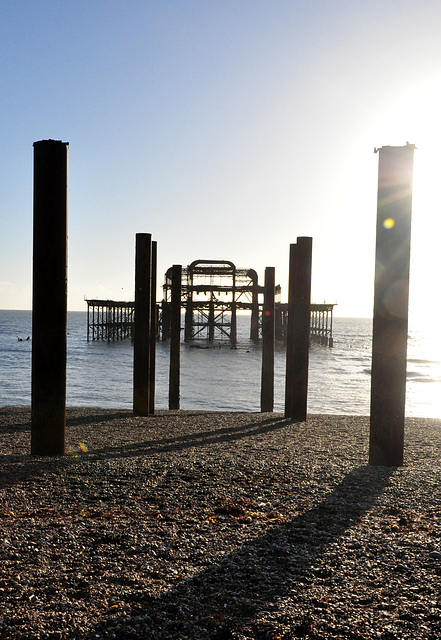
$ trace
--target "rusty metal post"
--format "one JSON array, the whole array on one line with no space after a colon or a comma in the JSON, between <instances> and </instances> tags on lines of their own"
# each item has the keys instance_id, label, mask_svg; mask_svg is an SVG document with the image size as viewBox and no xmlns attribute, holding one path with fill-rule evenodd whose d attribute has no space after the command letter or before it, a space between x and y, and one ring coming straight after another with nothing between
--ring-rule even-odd
<instances>
[{"instance_id":1,"label":"rusty metal post","mask_svg":"<svg viewBox=\"0 0 441 640\"><path fill-rule=\"evenodd\" d=\"M379 160L374 307L371 386L369 465L399 466L403 465L408 313L409 276L412 200L413 159L415 146L409 144L403 147L384 147L379 150Z\"/></svg>"},{"instance_id":2,"label":"rusty metal post","mask_svg":"<svg viewBox=\"0 0 441 640\"><path fill-rule=\"evenodd\" d=\"M148 416L150 405L150 344L151 322L151 277L152 243L151 234L137 233L136 237L135 272L135 311L134 334L134 359L133 414L140 416Z\"/></svg>"},{"instance_id":3,"label":"rusty metal post","mask_svg":"<svg viewBox=\"0 0 441 640\"><path fill-rule=\"evenodd\" d=\"M291 298L288 302L287 371L286 377L285 415L293 420L306 421L307 413L308 373L309 361L310 319L311 274L312 258L312 237L298 237L294 250L291 244L290 263L289 294Z\"/></svg>"},{"instance_id":4,"label":"rusty metal post","mask_svg":"<svg viewBox=\"0 0 441 640\"><path fill-rule=\"evenodd\" d=\"M150 352L149 356L150 370L149 410L149 414L154 414L155 408L155 388L156 366L156 352L157 330L157 302L156 298L157 280L157 242L152 240L151 280L151 310L150 315L151 319L150 342Z\"/></svg>"},{"instance_id":5,"label":"rusty metal post","mask_svg":"<svg viewBox=\"0 0 441 640\"><path fill-rule=\"evenodd\" d=\"M173 265L172 270L171 301L171 325L170 348L169 392L169 409L180 409L180 336L181 314L181 295L182 265Z\"/></svg>"},{"instance_id":6,"label":"rusty metal post","mask_svg":"<svg viewBox=\"0 0 441 640\"><path fill-rule=\"evenodd\" d=\"M68 171L68 143L51 140L34 142L34 179L33 280L31 418L31 455L65 455L65 439L67 308L67 193Z\"/></svg>"},{"instance_id":7,"label":"rusty metal post","mask_svg":"<svg viewBox=\"0 0 441 640\"><path fill-rule=\"evenodd\" d=\"M272 412L274 407L274 358L275 324L275 267L266 267L265 272L264 297L262 328L262 365L261 388L261 412Z\"/></svg>"}]
</instances>

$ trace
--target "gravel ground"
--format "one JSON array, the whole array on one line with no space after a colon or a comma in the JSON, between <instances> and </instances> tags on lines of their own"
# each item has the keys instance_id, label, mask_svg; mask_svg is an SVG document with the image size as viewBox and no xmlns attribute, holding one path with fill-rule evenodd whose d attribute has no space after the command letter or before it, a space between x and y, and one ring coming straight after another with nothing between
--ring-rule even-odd
<instances>
[{"instance_id":1,"label":"gravel ground","mask_svg":"<svg viewBox=\"0 0 441 640\"><path fill-rule=\"evenodd\" d=\"M147 418L134 417L130 412L94 409L67 411L68 456L55 458L30 457L30 411L23 409L0 409L1 478L0 483L0 638L39 640L45 638L260 639L329 638L432 639L441 638L441 501L440 481L441 420L407 419L404 468L367 467L369 419L364 417L311 415L305 423L291 423L278 414L182 412L162 412Z\"/></svg>"}]
</instances>

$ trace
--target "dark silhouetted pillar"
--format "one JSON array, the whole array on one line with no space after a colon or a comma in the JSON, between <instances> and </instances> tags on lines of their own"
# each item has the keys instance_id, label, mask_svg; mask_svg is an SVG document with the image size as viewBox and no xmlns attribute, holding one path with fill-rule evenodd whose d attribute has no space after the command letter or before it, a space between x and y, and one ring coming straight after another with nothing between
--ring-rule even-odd
<instances>
[{"instance_id":1,"label":"dark silhouetted pillar","mask_svg":"<svg viewBox=\"0 0 441 640\"><path fill-rule=\"evenodd\" d=\"M264 299L262 325L262 365L261 388L261 412L272 412L274 407L274 351L275 329L275 271L274 267L266 267L265 272Z\"/></svg>"},{"instance_id":2,"label":"dark silhouetted pillar","mask_svg":"<svg viewBox=\"0 0 441 640\"><path fill-rule=\"evenodd\" d=\"M406 373L410 250L414 144L403 147L384 147L379 150L379 165L375 280L371 388L370 435L369 464L374 465L399 466L403 464Z\"/></svg>"},{"instance_id":3,"label":"dark silhouetted pillar","mask_svg":"<svg viewBox=\"0 0 441 640\"><path fill-rule=\"evenodd\" d=\"M68 144L60 141L45 140L34 143L34 220L33 243L33 298L32 329L32 381L31 454L36 455L63 455L65 451L66 358L67 312L67 200Z\"/></svg>"},{"instance_id":4,"label":"dark silhouetted pillar","mask_svg":"<svg viewBox=\"0 0 441 640\"><path fill-rule=\"evenodd\" d=\"M171 325L170 348L169 392L169 409L180 409L180 335L181 313L181 291L182 269L182 265L173 265L172 270L171 299Z\"/></svg>"},{"instance_id":5,"label":"dark silhouetted pillar","mask_svg":"<svg viewBox=\"0 0 441 640\"><path fill-rule=\"evenodd\" d=\"M312 237L298 237L296 245L290 247L290 261L288 315L287 342L286 375L285 416L295 420L306 421L307 413L308 372L309 362L310 319L311 270L312 262Z\"/></svg>"},{"instance_id":6,"label":"dark silhouetted pillar","mask_svg":"<svg viewBox=\"0 0 441 640\"><path fill-rule=\"evenodd\" d=\"M294 304L295 264L296 258L297 244L290 244L289 261L288 297L287 311L288 315L286 333L286 366L285 389L285 417L291 417L292 405L292 389L294 374L293 345L294 323Z\"/></svg>"},{"instance_id":7,"label":"dark silhouetted pillar","mask_svg":"<svg viewBox=\"0 0 441 640\"><path fill-rule=\"evenodd\" d=\"M133 411L136 416L148 416L150 407L150 351L151 321L151 277L152 243L151 234L139 233L136 236L135 274L135 315L134 338L134 376L133 399Z\"/></svg>"},{"instance_id":8,"label":"dark silhouetted pillar","mask_svg":"<svg viewBox=\"0 0 441 640\"><path fill-rule=\"evenodd\" d=\"M155 389L156 367L156 351L157 329L157 303L156 299L157 279L157 242L152 240L151 284L151 311L150 315L151 319L150 344L150 381L149 404L149 410L150 414L154 414L155 408Z\"/></svg>"},{"instance_id":9,"label":"dark silhouetted pillar","mask_svg":"<svg viewBox=\"0 0 441 640\"><path fill-rule=\"evenodd\" d=\"M256 270L249 270L247 275L252 279L252 301L251 320L250 335L250 339L254 341L258 341L259 335L259 295L258 278Z\"/></svg>"}]
</instances>

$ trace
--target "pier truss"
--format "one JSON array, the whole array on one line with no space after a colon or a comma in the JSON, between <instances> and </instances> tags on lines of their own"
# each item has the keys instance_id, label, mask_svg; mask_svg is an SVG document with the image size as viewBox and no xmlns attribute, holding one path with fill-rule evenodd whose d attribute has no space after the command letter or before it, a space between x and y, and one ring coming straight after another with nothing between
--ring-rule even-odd
<instances>
[{"instance_id":1,"label":"pier truss","mask_svg":"<svg viewBox=\"0 0 441 640\"><path fill-rule=\"evenodd\" d=\"M205 260L197 260L182 269L181 294L181 306L185 310L184 323L184 338L186 342L195 340L228 341L234 347L237 342L236 317L238 311L251 311L250 338L256 342L259 338L263 301L264 287L258 284L258 277L255 269L237 268L231 261ZM116 341L132 338L134 322L134 302L122 302L92 299L87 301L88 309L87 340ZM332 325L334 304L311 304L310 340L324 345L333 346ZM158 336L167 341L170 337L171 278L172 267L166 271L163 289L163 301L158 307ZM275 333L277 341L284 341L286 337L288 305L280 302L280 286L277 284L275 292Z\"/></svg>"},{"instance_id":2,"label":"pier truss","mask_svg":"<svg viewBox=\"0 0 441 640\"><path fill-rule=\"evenodd\" d=\"M94 300L86 300L88 307L87 340L113 341L123 340L127 338L132 338L132 331L134 323L134 302L120 302L108 300Z\"/></svg>"},{"instance_id":3,"label":"pier truss","mask_svg":"<svg viewBox=\"0 0 441 640\"><path fill-rule=\"evenodd\" d=\"M333 346L333 308L337 305L328 303L318 304L311 303L310 308L310 339L314 342L331 347ZM288 304L276 303L276 339L283 341L286 339L288 312Z\"/></svg>"},{"instance_id":4,"label":"pier truss","mask_svg":"<svg viewBox=\"0 0 441 640\"><path fill-rule=\"evenodd\" d=\"M231 261L205 260L196 260L182 270L181 296L182 306L185 310L184 340L207 339L211 342L217 340L229 340L233 346L237 341L236 318L237 312L241 310L251 311L250 339L259 340L259 309L263 302L263 287L259 286L257 273L254 269L238 268ZM163 338L166 333L164 329L167 323L167 308L171 299L171 280L172 268L166 271L163 288L164 300L162 311Z\"/></svg>"}]
</instances>

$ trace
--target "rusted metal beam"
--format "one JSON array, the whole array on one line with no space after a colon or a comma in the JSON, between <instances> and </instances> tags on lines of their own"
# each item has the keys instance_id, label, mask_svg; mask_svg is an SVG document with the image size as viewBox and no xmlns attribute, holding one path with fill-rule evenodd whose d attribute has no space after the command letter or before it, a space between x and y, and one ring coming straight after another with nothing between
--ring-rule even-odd
<instances>
[{"instance_id":1,"label":"rusted metal beam","mask_svg":"<svg viewBox=\"0 0 441 640\"><path fill-rule=\"evenodd\" d=\"M384 147L379 150L379 162L374 305L372 359L369 460L370 465L399 466L403 465L407 344L412 196L413 161L415 145L407 145L403 147Z\"/></svg>"},{"instance_id":2,"label":"rusted metal beam","mask_svg":"<svg viewBox=\"0 0 441 640\"><path fill-rule=\"evenodd\" d=\"M34 142L33 271L32 333L31 450L32 455L63 455L65 451L66 360L67 310L67 205L68 143L51 140Z\"/></svg>"}]
</instances>

